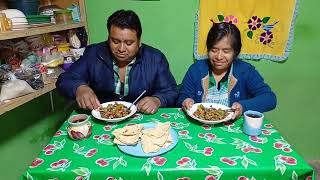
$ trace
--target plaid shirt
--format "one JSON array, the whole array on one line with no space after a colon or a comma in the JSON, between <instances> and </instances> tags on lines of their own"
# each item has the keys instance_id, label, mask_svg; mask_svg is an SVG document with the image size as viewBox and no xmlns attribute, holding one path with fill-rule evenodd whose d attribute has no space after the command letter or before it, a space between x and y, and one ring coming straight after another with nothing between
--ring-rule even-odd
<instances>
[{"instance_id":1,"label":"plaid shirt","mask_svg":"<svg viewBox=\"0 0 320 180\"><path fill-rule=\"evenodd\" d=\"M115 90L116 95L117 94L121 96L119 97L123 97L128 95L129 88L128 84L129 74L132 67L136 60L136 58L134 58L126 67L125 76L125 80L122 88L122 84L120 80L119 69L119 67L117 65L115 60L113 60L114 80ZM123 89L123 91L120 90Z\"/></svg>"}]
</instances>

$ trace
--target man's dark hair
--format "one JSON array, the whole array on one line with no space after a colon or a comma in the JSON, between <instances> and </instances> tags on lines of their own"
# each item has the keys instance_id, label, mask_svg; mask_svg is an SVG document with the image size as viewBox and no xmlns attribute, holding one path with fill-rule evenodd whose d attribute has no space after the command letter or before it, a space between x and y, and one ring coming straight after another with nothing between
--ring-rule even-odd
<instances>
[{"instance_id":1,"label":"man's dark hair","mask_svg":"<svg viewBox=\"0 0 320 180\"><path fill-rule=\"evenodd\" d=\"M241 40L241 35L239 29L234 24L225 22L220 22L222 23L214 23L210 30L209 30L206 43L207 49L208 51L219 41L226 36L230 36L232 41L232 47L235 53L235 57L237 57L239 54L241 50L242 45Z\"/></svg>"},{"instance_id":2,"label":"man's dark hair","mask_svg":"<svg viewBox=\"0 0 320 180\"><path fill-rule=\"evenodd\" d=\"M125 10L121 9L113 13L108 19L107 24L107 28L110 35L110 29L112 25L118 27L122 29L130 29L136 31L138 39L140 39L141 38L142 30L141 24L138 16L134 11L130 10Z\"/></svg>"}]
</instances>

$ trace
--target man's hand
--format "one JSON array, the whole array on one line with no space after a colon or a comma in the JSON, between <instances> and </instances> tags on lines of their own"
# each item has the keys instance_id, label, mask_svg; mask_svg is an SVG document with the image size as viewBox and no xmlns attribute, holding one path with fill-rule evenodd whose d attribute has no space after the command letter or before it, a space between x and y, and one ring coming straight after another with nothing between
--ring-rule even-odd
<instances>
[{"instance_id":1,"label":"man's hand","mask_svg":"<svg viewBox=\"0 0 320 180\"><path fill-rule=\"evenodd\" d=\"M236 119L240 117L241 116L243 112L243 108L241 104L237 102L234 102L231 107L233 109L235 109L235 111L232 117L232 119Z\"/></svg>"},{"instance_id":2,"label":"man's hand","mask_svg":"<svg viewBox=\"0 0 320 180\"><path fill-rule=\"evenodd\" d=\"M82 85L78 87L76 91L76 100L80 108L87 109L91 109L89 110L96 109L99 107L100 107L100 103L97 97L93 91L89 86L85 85Z\"/></svg>"},{"instance_id":3,"label":"man's hand","mask_svg":"<svg viewBox=\"0 0 320 180\"><path fill-rule=\"evenodd\" d=\"M188 98L184 100L182 104L182 108L186 111L190 109L194 103L194 100L190 98Z\"/></svg>"},{"instance_id":4,"label":"man's hand","mask_svg":"<svg viewBox=\"0 0 320 180\"><path fill-rule=\"evenodd\" d=\"M152 114L156 113L161 104L160 99L156 97L146 96L148 97L145 97L138 102L137 107L138 111L146 114Z\"/></svg>"}]
</instances>

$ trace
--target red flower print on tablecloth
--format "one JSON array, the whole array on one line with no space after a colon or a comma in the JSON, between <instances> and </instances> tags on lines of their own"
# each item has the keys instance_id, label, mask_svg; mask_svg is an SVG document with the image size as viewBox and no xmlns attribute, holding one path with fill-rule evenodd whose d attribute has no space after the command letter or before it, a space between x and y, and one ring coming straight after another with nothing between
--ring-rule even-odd
<instances>
[{"instance_id":1,"label":"red flower print on tablecloth","mask_svg":"<svg viewBox=\"0 0 320 180\"><path fill-rule=\"evenodd\" d=\"M261 148L257 148L253 146L250 144L249 143L237 138L231 138L235 141L234 142L229 144L234 145L235 145L236 150L237 149L241 149L243 152L248 153L252 152L255 153L262 153L262 149Z\"/></svg>"},{"instance_id":2,"label":"red flower print on tablecloth","mask_svg":"<svg viewBox=\"0 0 320 180\"><path fill-rule=\"evenodd\" d=\"M175 122L171 122L171 127L175 129L183 129L187 127L189 127L189 123Z\"/></svg>"},{"instance_id":3,"label":"red flower print on tablecloth","mask_svg":"<svg viewBox=\"0 0 320 180\"><path fill-rule=\"evenodd\" d=\"M84 167L79 167L78 169L74 169L71 171L78 175L75 179L76 180L89 180L90 178L91 173L89 169Z\"/></svg>"},{"instance_id":4,"label":"red flower print on tablecloth","mask_svg":"<svg viewBox=\"0 0 320 180\"><path fill-rule=\"evenodd\" d=\"M81 147L76 143L74 143L73 148L73 153L81 155L83 155L83 156L88 158L94 156L98 151L98 149L94 148L89 148L91 149L87 148L86 150L85 146Z\"/></svg>"},{"instance_id":5,"label":"red flower print on tablecloth","mask_svg":"<svg viewBox=\"0 0 320 180\"><path fill-rule=\"evenodd\" d=\"M274 133L278 131L274 129L262 129L261 133L265 135L272 135L270 134Z\"/></svg>"},{"instance_id":6,"label":"red flower print on tablecloth","mask_svg":"<svg viewBox=\"0 0 320 180\"><path fill-rule=\"evenodd\" d=\"M52 171L65 171L70 165L71 163L72 162L67 159L61 159L57 161L50 164L50 168L47 168L47 170Z\"/></svg>"},{"instance_id":7,"label":"red flower print on tablecloth","mask_svg":"<svg viewBox=\"0 0 320 180\"><path fill-rule=\"evenodd\" d=\"M109 164L110 163L106 160L102 158L98 159L94 162L97 164L102 167L108 166Z\"/></svg>"},{"instance_id":8,"label":"red flower print on tablecloth","mask_svg":"<svg viewBox=\"0 0 320 180\"><path fill-rule=\"evenodd\" d=\"M44 162L44 160L40 158L36 158L31 164L29 167L32 168L38 167L40 165Z\"/></svg>"},{"instance_id":9,"label":"red flower print on tablecloth","mask_svg":"<svg viewBox=\"0 0 320 180\"><path fill-rule=\"evenodd\" d=\"M54 137L58 137L63 135L67 135L67 132L65 131L58 130L54 135Z\"/></svg>"},{"instance_id":10,"label":"red flower print on tablecloth","mask_svg":"<svg viewBox=\"0 0 320 180\"><path fill-rule=\"evenodd\" d=\"M208 131L212 129L213 125L208 125L204 124L203 126L202 124L202 128L205 130L209 130Z\"/></svg>"},{"instance_id":11,"label":"red flower print on tablecloth","mask_svg":"<svg viewBox=\"0 0 320 180\"><path fill-rule=\"evenodd\" d=\"M113 145L114 144L112 140L111 141L111 136L108 134L102 134L100 135L93 135L93 139L96 140L97 144Z\"/></svg>"},{"instance_id":12,"label":"red flower print on tablecloth","mask_svg":"<svg viewBox=\"0 0 320 180\"><path fill-rule=\"evenodd\" d=\"M145 170L147 175L148 177L149 175L149 174L152 168L152 165L160 166L164 166L167 161L167 159L163 157L159 156L155 156L157 157L149 158L147 159L146 163L144 163L141 169L141 170Z\"/></svg>"},{"instance_id":13,"label":"red flower print on tablecloth","mask_svg":"<svg viewBox=\"0 0 320 180\"><path fill-rule=\"evenodd\" d=\"M205 171L208 173L210 174L204 178L206 179L204 180L216 180L220 179L221 175L222 177L223 171L217 166L209 166L209 168L202 169Z\"/></svg>"},{"instance_id":14,"label":"red flower print on tablecloth","mask_svg":"<svg viewBox=\"0 0 320 180\"><path fill-rule=\"evenodd\" d=\"M110 131L116 127L117 127L117 124L114 124L110 125L106 125L103 127L104 131Z\"/></svg>"},{"instance_id":15,"label":"red flower print on tablecloth","mask_svg":"<svg viewBox=\"0 0 320 180\"><path fill-rule=\"evenodd\" d=\"M191 145L190 143L184 142L185 146L189 151L197 153L200 153L206 156L211 156L214 150L212 147L206 147L203 149L198 149L198 145L197 144L195 145Z\"/></svg>"},{"instance_id":16,"label":"red flower print on tablecloth","mask_svg":"<svg viewBox=\"0 0 320 180\"><path fill-rule=\"evenodd\" d=\"M289 156L285 156L280 154L274 157L275 163L275 167L276 171L279 169L282 175L285 173L286 169L286 165L288 165L292 166L297 164L297 160L293 157Z\"/></svg>"},{"instance_id":17,"label":"red flower print on tablecloth","mask_svg":"<svg viewBox=\"0 0 320 180\"><path fill-rule=\"evenodd\" d=\"M206 134L200 133L198 135L199 138L205 139L206 142L221 144L226 144L223 142L221 141L225 138L218 138L215 134L209 133L204 133Z\"/></svg>"},{"instance_id":18,"label":"red flower print on tablecloth","mask_svg":"<svg viewBox=\"0 0 320 180\"><path fill-rule=\"evenodd\" d=\"M205 180L216 180L216 177L212 175L207 175L209 176L206 176Z\"/></svg>"},{"instance_id":19,"label":"red flower print on tablecloth","mask_svg":"<svg viewBox=\"0 0 320 180\"><path fill-rule=\"evenodd\" d=\"M143 115L138 113L133 115L132 114L131 119L140 121L141 120L143 119Z\"/></svg>"},{"instance_id":20,"label":"red flower print on tablecloth","mask_svg":"<svg viewBox=\"0 0 320 180\"><path fill-rule=\"evenodd\" d=\"M77 180L84 180L84 179L82 176L78 176L74 179Z\"/></svg>"},{"instance_id":21,"label":"red flower print on tablecloth","mask_svg":"<svg viewBox=\"0 0 320 180\"><path fill-rule=\"evenodd\" d=\"M271 124L265 124L264 127L267 128L273 128L273 125Z\"/></svg>"},{"instance_id":22,"label":"red flower print on tablecloth","mask_svg":"<svg viewBox=\"0 0 320 180\"><path fill-rule=\"evenodd\" d=\"M226 121L228 122L224 122L223 125L226 126L234 126L234 122L232 121Z\"/></svg>"},{"instance_id":23,"label":"red flower print on tablecloth","mask_svg":"<svg viewBox=\"0 0 320 180\"><path fill-rule=\"evenodd\" d=\"M290 153L291 151L292 153L292 150L289 143L287 143L287 140L286 142L282 136L280 139L275 139L276 142L273 144L273 147L276 149L280 149L284 152Z\"/></svg>"},{"instance_id":24,"label":"red flower print on tablecloth","mask_svg":"<svg viewBox=\"0 0 320 180\"><path fill-rule=\"evenodd\" d=\"M249 178L250 177L243 176L239 176L237 180L257 180L253 177Z\"/></svg>"},{"instance_id":25,"label":"red flower print on tablecloth","mask_svg":"<svg viewBox=\"0 0 320 180\"><path fill-rule=\"evenodd\" d=\"M160 115L162 117L166 119L169 119L171 116L168 114L164 113Z\"/></svg>"},{"instance_id":26,"label":"red flower print on tablecloth","mask_svg":"<svg viewBox=\"0 0 320 180\"><path fill-rule=\"evenodd\" d=\"M305 179L308 180L312 180L312 176L309 176Z\"/></svg>"},{"instance_id":27,"label":"red flower print on tablecloth","mask_svg":"<svg viewBox=\"0 0 320 180\"><path fill-rule=\"evenodd\" d=\"M96 164L102 167L103 167L107 166L111 164L112 161L113 163L113 170L117 168L120 164L121 165L125 167L127 166L127 161L124 160L122 156L120 157L116 157L104 158L100 158L95 161Z\"/></svg>"},{"instance_id":28,"label":"red flower print on tablecloth","mask_svg":"<svg viewBox=\"0 0 320 180\"><path fill-rule=\"evenodd\" d=\"M261 144L264 144L268 142L268 139L265 137L251 136L249 136L249 139L253 142Z\"/></svg>"},{"instance_id":29,"label":"red flower print on tablecloth","mask_svg":"<svg viewBox=\"0 0 320 180\"><path fill-rule=\"evenodd\" d=\"M176 162L177 166L178 164L177 168L195 168L197 164L195 160L196 159L192 159L188 157L183 157L177 161Z\"/></svg>"},{"instance_id":30,"label":"red flower print on tablecloth","mask_svg":"<svg viewBox=\"0 0 320 180\"><path fill-rule=\"evenodd\" d=\"M247 169L249 164L256 166L257 166L256 162L248 158L244 155L242 156L236 156L226 157L222 157L221 156L220 161L230 166L234 166L238 164L237 160L238 161L240 161L242 166L246 169Z\"/></svg>"},{"instance_id":31,"label":"red flower print on tablecloth","mask_svg":"<svg viewBox=\"0 0 320 180\"><path fill-rule=\"evenodd\" d=\"M153 164L155 164L157 166L162 166L166 163L167 159L163 157L159 156L155 156L157 157L153 157L152 160Z\"/></svg>"},{"instance_id":32,"label":"red flower print on tablecloth","mask_svg":"<svg viewBox=\"0 0 320 180\"><path fill-rule=\"evenodd\" d=\"M227 164L231 166L235 166L237 163L237 162L228 158L224 157L225 158L220 158L220 161Z\"/></svg>"},{"instance_id":33,"label":"red flower print on tablecloth","mask_svg":"<svg viewBox=\"0 0 320 180\"><path fill-rule=\"evenodd\" d=\"M48 144L43 150L45 154L46 155L50 155L55 154L53 153L57 150L63 149L66 142L66 140L64 139L61 141L54 141L54 143L52 144Z\"/></svg>"},{"instance_id":34,"label":"red flower print on tablecloth","mask_svg":"<svg viewBox=\"0 0 320 180\"><path fill-rule=\"evenodd\" d=\"M177 178L177 180L190 180L190 178L188 177L180 177L182 178Z\"/></svg>"},{"instance_id":35,"label":"red flower print on tablecloth","mask_svg":"<svg viewBox=\"0 0 320 180\"><path fill-rule=\"evenodd\" d=\"M118 179L114 177L107 177L107 179L105 180L123 180L122 176L121 178L120 176Z\"/></svg>"},{"instance_id":36,"label":"red flower print on tablecloth","mask_svg":"<svg viewBox=\"0 0 320 180\"><path fill-rule=\"evenodd\" d=\"M178 132L178 135L180 139L192 139L191 135L190 137L189 135L189 131L187 130L182 130Z\"/></svg>"}]
</instances>

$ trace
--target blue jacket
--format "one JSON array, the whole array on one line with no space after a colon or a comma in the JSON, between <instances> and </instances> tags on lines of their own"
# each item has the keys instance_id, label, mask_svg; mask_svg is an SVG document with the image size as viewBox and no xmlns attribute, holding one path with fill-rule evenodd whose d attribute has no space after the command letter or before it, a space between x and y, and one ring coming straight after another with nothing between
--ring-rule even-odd
<instances>
[{"instance_id":1,"label":"blue jacket","mask_svg":"<svg viewBox=\"0 0 320 180\"><path fill-rule=\"evenodd\" d=\"M231 78L228 86L229 102L229 107L235 102L239 102L243 107L243 112L247 110L253 110L263 112L269 111L275 108L276 104L276 97L269 86L265 83L262 77L258 72L252 65L238 59L233 61L233 70ZM182 102L187 98L191 98L197 103L204 102L204 100L208 91L209 79L209 72L210 62L207 60L200 60L191 65L183 80L177 104L178 108L182 106Z\"/></svg>"},{"instance_id":2,"label":"blue jacket","mask_svg":"<svg viewBox=\"0 0 320 180\"><path fill-rule=\"evenodd\" d=\"M85 51L83 56L77 61L65 72L59 76L56 85L59 92L66 97L74 99L77 88L81 85L86 84L90 86L96 94L101 103L116 100L120 100L118 95L114 93L115 88L114 81L113 58L107 42L102 42L100 43L88 46ZM122 100L132 102L145 90L147 90L143 97L148 96L155 96L159 98L161 102L161 107L174 107L178 96L178 92L176 82L169 69L169 65L163 53L152 47L143 44L140 48L136 57L136 61L130 71L128 80L129 90L128 95L122 98Z\"/></svg>"}]
</instances>

